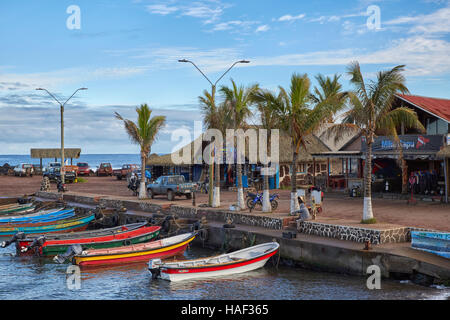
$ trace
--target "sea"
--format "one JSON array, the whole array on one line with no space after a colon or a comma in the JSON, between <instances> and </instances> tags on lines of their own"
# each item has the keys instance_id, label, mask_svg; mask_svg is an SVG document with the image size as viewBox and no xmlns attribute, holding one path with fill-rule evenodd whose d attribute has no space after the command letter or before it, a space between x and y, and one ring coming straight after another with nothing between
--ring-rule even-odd
<instances>
[{"instance_id":1,"label":"sea","mask_svg":"<svg viewBox=\"0 0 450 320\"><path fill-rule=\"evenodd\" d=\"M43 299L72 300L82 299L97 300L181 300L286 300L448 300L450 296L450 289L443 286L434 286L428 287L417 285L409 281L401 281L382 279L380 289L367 289L367 279L363 277L321 272L299 268L277 265L277 259L269 260L263 268L249 272L217 278L206 278L172 283L161 279L152 279L147 264L132 264L100 268L79 270L78 282L71 278L75 271L70 264L56 264L49 258L42 258L34 256L16 256L14 245L0 250L0 300L14 299L37 300ZM189 259L216 255L217 251L192 245L184 254L184 259Z\"/></svg>"},{"instance_id":2,"label":"sea","mask_svg":"<svg viewBox=\"0 0 450 320\"><path fill-rule=\"evenodd\" d=\"M95 167L99 166L102 162L111 163L113 168L120 168L124 164L141 164L140 154L81 154L78 159L73 159L73 163L75 166L77 162L87 162L90 167ZM7 163L11 166L15 166L21 163L26 163L40 165L40 160L35 158L31 158L30 155L0 155L0 167ZM55 159L43 159L43 166L50 162L54 162ZM66 159L66 164L70 164L70 159Z\"/></svg>"}]
</instances>

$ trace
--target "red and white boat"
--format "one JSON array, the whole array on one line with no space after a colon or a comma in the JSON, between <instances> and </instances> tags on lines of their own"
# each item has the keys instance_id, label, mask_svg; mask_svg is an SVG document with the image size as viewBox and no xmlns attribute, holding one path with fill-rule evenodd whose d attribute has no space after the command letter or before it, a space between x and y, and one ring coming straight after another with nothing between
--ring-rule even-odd
<instances>
[{"instance_id":1,"label":"red and white boat","mask_svg":"<svg viewBox=\"0 0 450 320\"><path fill-rule=\"evenodd\" d=\"M161 277L163 279L171 281L178 281L197 278L226 276L227 275L241 273L254 270L263 267L271 256L276 254L280 245L276 242L271 242L254 246L230 253L211 257L189 260L165 262L160 259L153 259L149 261L149 270L152 274L153 278Z\"/></svg>"}]
</instances>

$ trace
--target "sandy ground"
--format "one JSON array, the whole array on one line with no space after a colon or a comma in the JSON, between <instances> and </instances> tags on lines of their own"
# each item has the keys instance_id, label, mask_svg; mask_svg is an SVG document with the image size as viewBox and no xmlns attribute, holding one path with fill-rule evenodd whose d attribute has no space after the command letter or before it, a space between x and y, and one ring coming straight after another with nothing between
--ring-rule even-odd
<instances>
[{"instance_id":1,"label":"sandy ground","mask_svg":"<svg viewBox=\"0 0 450 320\"><path fill-rule=\"evenodd\" d=\"M405 201L401 200L373 199L373 207L374 215L379 224L392 224L434 229L435 230L450 231L450 205L437 203L419 203L413 206L407 205ZM362 198L351 198L337 194L325 194L322 215L317 219L327 221L335 221L337 220L359 222L362 216L363 203ZM127 188L127 182L118 180L114 177L86 177L87 182L81 183L68 184L69 192L98 194L125 197L131 199L136 199ZM26 177L0 176L0 197L21 196L25 194L31 194L39 190L42 176ZM289 200L290 194L289 190L277 190L276 192L280 195L279 206L274 214L284 216L289 213ZM236 203L236 192L222 191L221 196L221 208L228 208L230 204ZM196 193L196 204L207 203L209 195ZM192 205L192 201L178 196L173 203L180 205ZM164 196L158 196L150 201L161 204L170 203ZM52 182L51 189L56 192L56 185Z\"/></svg>"}]
</instances>

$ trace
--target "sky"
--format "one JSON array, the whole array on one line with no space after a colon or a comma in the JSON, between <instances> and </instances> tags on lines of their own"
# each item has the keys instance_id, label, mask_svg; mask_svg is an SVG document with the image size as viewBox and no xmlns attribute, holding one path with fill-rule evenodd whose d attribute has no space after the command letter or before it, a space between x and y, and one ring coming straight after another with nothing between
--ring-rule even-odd
<instances>
[{"instance_id":1,"label":"sky","mask_svg":"<svg viewBox=\"0 0 450 320\"><path fill-rule=\"evenodd\" d=\"M65 147L80 147L85 154L106 153L139 153L139 148L130 141L120 121L114 117L114 111L131 120L136 120L135 108L145 102L153 111L152 115L164 115L168 121L152 148L152 153L169 153L177 142L170 139L173 131L180 128L192 129L195 121L202 121L197 97L212 86L190 63L178 63L179 58L192 60L213 83L236 61L247 59L250 64L238 64L221 79L218 85L231 85L231 79L242 85L258 84L265 89L277 90L278 86L288 87L292 73L307 73L315 86L315 76L340 74L344 89L351 89L346 71L350 61L359 61L365 78L373 79L378 72L405 63L407 84L410 94L450 99L450 1L416 0L291 1L233 0L162 1L148 0L40 0L0 0L0 154L29 154L31 148L60 148L60 114L58 104L44 91L35 91L39 86L46 89L63 102L79 87L88 87L86 91L80 91L65 105Z\"/></svg>"}]
</instances>

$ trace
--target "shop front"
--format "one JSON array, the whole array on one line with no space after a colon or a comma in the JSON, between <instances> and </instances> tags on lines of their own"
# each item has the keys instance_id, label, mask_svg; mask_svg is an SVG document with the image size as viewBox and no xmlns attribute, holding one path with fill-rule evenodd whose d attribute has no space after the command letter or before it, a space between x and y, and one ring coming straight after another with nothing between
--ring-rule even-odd
<instances>
[{"instance_id":1,"label":"shop front","mask_svg":"<svg viewBox=\"0 0 450 320\"><path fill-rule=\"evenodd\" d=\"M407 185L408 192L425 195L436 196L443 196L445 192L445 176L444 163L437 155L444 143L444 135L400 135L401 152L399 146L391 137L381 136L377 137L372 146L373 163L372 178L373 185L371 189L375 192L381 192L402 193L402 185ZM363 138L362 149L363 153L366 153L367 146ZM403 163L401 160L401 153L403 156Z\"/></svg>"}]
</instances>

